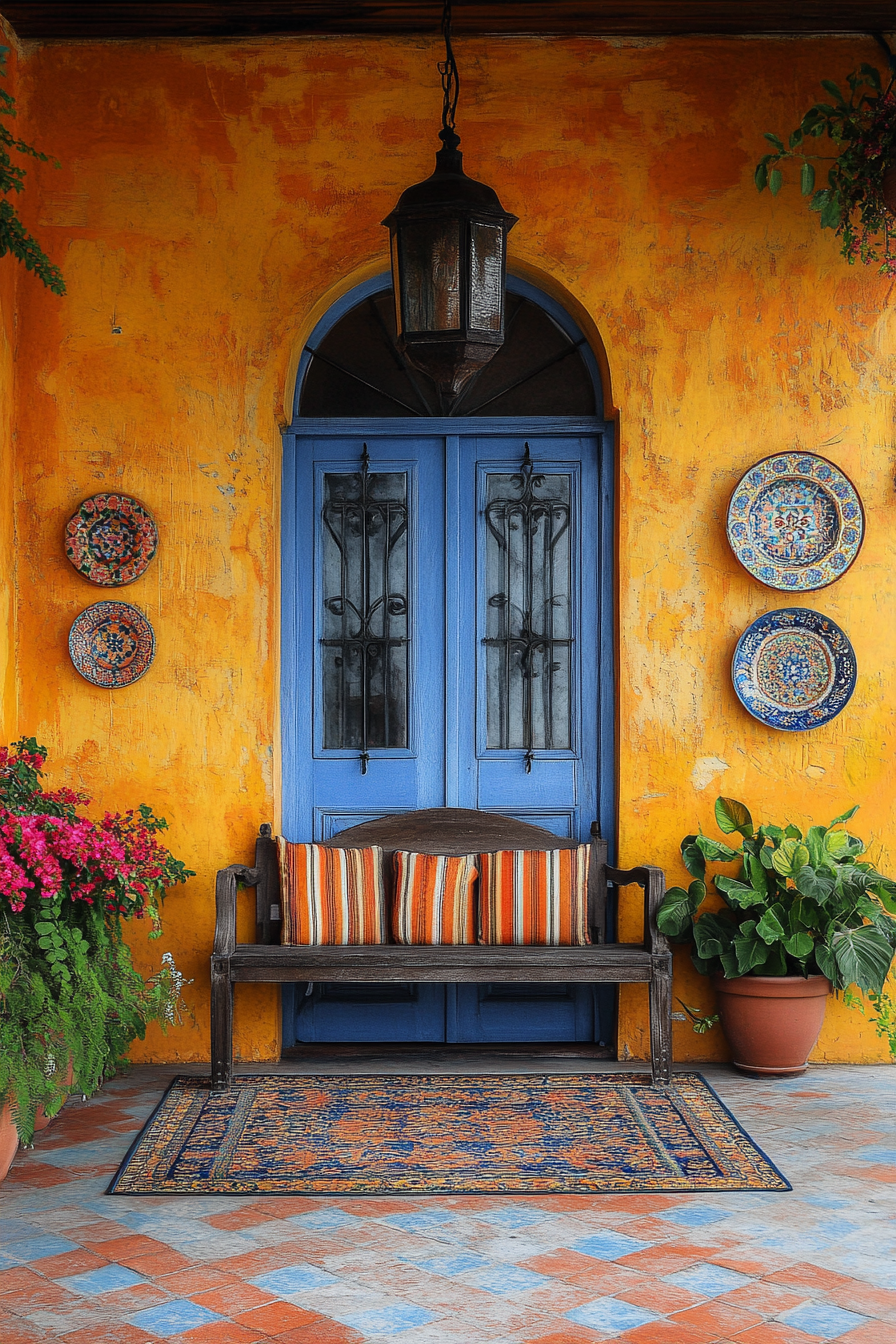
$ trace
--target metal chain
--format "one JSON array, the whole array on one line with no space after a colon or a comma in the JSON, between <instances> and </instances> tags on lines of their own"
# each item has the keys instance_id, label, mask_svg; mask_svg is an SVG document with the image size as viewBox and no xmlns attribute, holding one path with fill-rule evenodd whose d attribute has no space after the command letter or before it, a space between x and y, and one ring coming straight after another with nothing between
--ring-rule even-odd
<instances>
[{"instance_id":1,"label":"metal chain","mask_svg":"<svg viewBox=\"0 0 896 1344\"><path fill-rule=\"evenodd\" d=\"M445 41L446 53L445 60L438 65L443 93L443 102L442 123L443 129L455 130L455 116L459 93L459 77L451 40L451 23L452 17L451 0L444 0L441 30Z\"/></svg>"}]
</instances>

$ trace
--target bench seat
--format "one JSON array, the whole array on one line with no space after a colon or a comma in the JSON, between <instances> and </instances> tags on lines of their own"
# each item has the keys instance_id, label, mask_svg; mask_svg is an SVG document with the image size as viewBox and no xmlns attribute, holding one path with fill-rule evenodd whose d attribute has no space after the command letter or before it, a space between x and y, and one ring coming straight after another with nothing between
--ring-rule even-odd
<instances>
[{"instance_id":1,"label":"bench seat","mask_svg":"<svg viewBox=\"0 0 896 1344\"><path fill-rule=\"evenodd\" d=\"M623 870L607 865L607 845L592 827L588 889L591 946L396 945L284 946L280 944L280 888L276 844L266 824L257 840L255 866L232 865L217 874L215 946L211 961L212 995L211 1034L212 1087L219 1090L232 1085L233 986L238 982L309 983L344 982L533 983L644 983L649 989L651 1066L654 1082L665 1087L672 1080L671 955L667 941L656 927L656 913L665 891L664 873L649 864ZM388 875L394 850L404 849L433 854L483 853L503 849L536 849L573 848L578 843L517 820L475 810L442 808L398 814L355 826L326 842L332 846L381 846ZM619 892L633 884L643 889L644 941L636 945L607 942L607 891L610 884ZM239 888L256 888L256 943L246 944L236 942L236 913Z\"/></svg>"}]
</instances>

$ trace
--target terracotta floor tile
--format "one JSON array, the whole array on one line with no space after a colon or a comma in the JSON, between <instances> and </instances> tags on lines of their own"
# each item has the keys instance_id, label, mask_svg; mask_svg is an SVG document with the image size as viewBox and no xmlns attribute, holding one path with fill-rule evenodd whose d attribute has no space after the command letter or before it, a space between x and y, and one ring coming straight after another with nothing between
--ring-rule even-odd
<instances>
[{"instance_id":1,"label":"terracotta floor tile","mask_svg":"<svg viewBox=\"0 0 896 1344\"><path fill-rule=\"evenodd\" d=\"M306 1249L303 1245L301 1256L297 1255L295 1247L284 1249L280 1246L265 1248L228 1258L220 1263L226 1266L226 1271L240 1278L249 1278L284 1267L300 1259L308 1259Z\"/></svg>"},{"instance_id":2,"label":"terracotta floor tile","mask_svg":"<svg viewBox=\"0 0 896 1344\"><path fill-rule=\"evenodd\" d=\"M21 1266L0 1271L0 1308L7 1309L9 1305L3 1301L4 1295L15 1293L26 1292L44 1283L44 1279L26 1266Z\"/></svg>"},{"instance_id":3,"label":"terracotta floor tile","mask_svg":"<svg viewBox=\"0 0 896 1344\"><path fill-rule=\"evenodd\" d=\"M245 1228L255 1226L263 1222L272 1221L272 1215L260 1212L256 1207L251 1206L243 1209L207 1216L204 1220L210 1225L220 1229L238 1231Z\"/></svg>"},{"instance_id":4,"label":"terracotta floor tile","mask_svg":"<svg viewBox=\"0 0 896 1344\"><path fill-rule=\"evenodd\" d=\"M102 1305L109 1308L116 1318L123 1318L135 1312L155 1306L170 1300L170 1295L156 1283L137 1283L130 1287L116 1290L102 1295Z\"/></svg>"},{"instance_id":5,"label":"terracotta floor tile","mask_svg":"<svg viewBox=\"0 0 896 1344\"><path fill-rule=\"evenodd\" d=\"M632 1303L664 1315L680 1312L705 1301L704 1295L673 1284L666 1283L657 1278L647 1278L644 1282L631 1287L618 1289L613 1295Z\"/></svg>"},{"instance_id":6,"label":"terracotta floor tile","mask_svg":"<svg viewBox=\"0 0 896 1344\"><path fill-rule=\"evenodd\" d=\"M46 1332L33 1326L29 1323L15 1318L11 1318L8 1322L5 1318L0 1324L0 1339L3 1344L46 1344Z\"/></svg>"},{"instance_id":7,"label":"terracotta floor tile","mask_svg":"<svg viewBox=\"0 0 896 1344\"><path fill-rule=\"evenodd\" d=\"M108 1259L87 1250L79 1250L30 1262L30 1268L48 1278L53 1279L97 1269L108 1263Z\"/></svg>"},{"instance_id":8,"label":"terracotta floor tile","mask_svg":"<svg viewBox=\"0 0 896 1344\"><path fill-rule=\"evenodd\" d=\"M829 1292L839 1289L849 1290L855 1287L857 1281L850 1277L804 1262L796 1262L785 1268L770 1273L766 1273L764 1277L766 1281L784 1286L816 1291Z\"/></svg>"},{"instance_id":9,"label":"terracotta floor tile","mask_svg":"<svg viewBox=\"0 0 896 1344\"><path fill-rule=\"evenodd\" d=\"M276 1301L239 1314L233 1313L235 1321L251 1328L258 1328L272 1336L277 1336L288 1330L295 1329L320 1319L317 1313L305 1310L288 1302Z\"/></svg>"},{"instance_id":10,"label":"terracotta floor tile","mask_svg":"<svg viewBox=\"0 0 896 1344\"><path fill-rule=\"evenodd\" d=\"M63 1338L66 1344L144 1344L148 1341L158 1344L158 1337L126 1322L99 1322L80 1330L66 1334ZM6 1344L5 1336L0 1336L4 1344Z\"/></svg>"},{"instance_id":11,"label":"terracotta floor tile","mask_svg":"<svg viewBox=\"0 0 896 1344\"><path fill-rule=\"evenodd\" d=\"M181 1253L168 1247L158 1253L146 1255L120 1256L114 1257L117 1262L139 1273L152 1277L158 1277L182 1270L188 1270L195 1263Z\"/></svg>"},{"instance_id":12,"label":"terracotta floor tile","mask_svg":"<svg viewBox=\"0 0 896 1344\"><path fill-rule=\"evenodd\" d=\"M5 1309L18 1316L24 1315L41 1308L54 1308L82 1301L75 1295L51 1281L38 1278L36 1285L4 1296L2 1303Z\"/></svg>"},{"instance_id":13,"label":"terracotta floor tile","mask_svg":"<svg viewBox=\"0 0 896 1344\"><path fill-rule=\"evenodd\" d=\"M169 1251L170 1247L158 1239L138 1234L131 1234L109 1240L103 1244L102 1254L109 1259L121 1264L129 1264L130 1257L153 1255Z\"/></svg>"},{"instance_id":14,"label":"terracotta floor tile","mask_svg":"<svg viewBox=\"0 0 896 1344\"><path fill-rule=\"evenodd\" d=\"M891 1323L878 1321L871 1321L842 1336L837 1340L837 1344L893 1344L896 1337Z\"/></svg>"},{"instance_id":15,"label":"terracotta floor tile","mask_svg":"<svg viewBox=\"0 0 896 1344\"><path fill-rule=\"evenodd\" d=\"M636 1271L571 1250L564 1250L531 1257L520 1262L524 1268L578 1285L593 1286L608 1294L627 1286L633 1287L646 1277Z\"/></svg>"},{"instance_id":16,"label":"terracotta floor tile","mask_svg":"<svg viewBox=\"0 0 896 1344\"><path fill-rule=\"evenodd\" d=\"M850 1287L843 1287L832 1290L828 1293L829 1299L837 1305L863 1314L881 1318L882 1321L896 1322L896 1292L856 1280ZM894 1340L896 1342L896 1329L892 1329ZM894 1267L894 1281L896 1281L896 1267Z\"/></svg>"},{"instance_id":17,"label":"terracotta floor tile","mask_svg":"<svg viewBox=\"0 0 896 1344\"><path fill-rule=\"evenodd\" d=\"M46 1188L69 1183L74 1178L68 1172L47 1164L43 1164L33 1161L20 1164L18 1157L7 1175L6 1180L9 1189L19 1185L26 1185L30 1188Z\"/></svg>"},{"instance_id":18,"label":"terracotta floor tile","mask_svg":"<svg viewBox=\"0 0 896 1344\"><path fill-rule=\"evenodd\" d=\"M705 1258L699 1251L676 1244L675 1246L656 1246L621 1257L615 1263L621 1266L653 1275L661 1276L681 1270Z\"/></svg>"},{"instance_id":19,"label":"terracotta floor tile","mask_svg":"<svg viewBox=\"0 0 896 1344\"><path fill-rule=\"evenodd\" d=\"M681 1227L673 1222L651 1217L646 1217L627 1221L624 1225L625 1234L647 1241L661 1244L673 1241L682 1236Z\"/></svg>"},{"instance_id":20,"label":"terracotta floor tile","mask_svg":"<svg viewBox=\"0 0 896 1344\"><path fill-rule=\"evenodd\" d=\"M798 1329L779 1322L768 1322L748 1329L736 1335L736 1344L818 1344L820 1337L808 1334Z\"/></svg>"},{"instance_id":21,"label":"terracotta floor tile","mask_svg":"<svg viewBox=\"0 0 896 1344\"><path fill-rule=\"evenodd\" d=\"M658 1321L647 1323L621 1335L619 1339L632 1344L714 1344L719 1337L714 1333L709 1333L691 1326L686 1326L680 1323L668 1321Z\"/></svg>"},{"instance_id":22,"label":"terracotta floor tile","mask_svg":"<svg viewBox=\"0 0 896 1344\"><path fill-rule=\"evenodd\" d=\"M355 1344L365 1338L360 1332L320 1316L317 1320L295 1329L291 1329L275 1337L278 1344Z\"/></svg>"},{"instance_id":23,"label":"terracotta floor tile","mask_svg":"<svg viewBox=\"0 0 896 1344\"><path fill-rule=\"evenodd\" d=\"M120 1239L126 1231L121 1224L110 1220L101 1219L95 1222L76 1227L77 1239L81 1244L89 1246L115 1239Z\"/></svg>"},{"instance_id":24,"label":"terracotta floor tile","mask_svg":"<svg viewBox=\"0 0 896 1344\"><path fill-rule=\"evenodd\" d=\"M251 1342L270 1338L265 1332L257 1330L227 1320L199 1326L175 1336L178 1341L188 1341L192 1344L253 1344Z\"/></svg>"},{"instance_id":25,"label":"terracotta floor tile","mask_svg":"<svg viewBox=\"0 0 896 1344\"><path fill-rule=\"evenodd\" d=\"M558 1316L594 1300L595 1292L593 1287L572 1284L566 1281L554 1280L554 1281L529 1290L519 1296L518 1300L535 1309Z\"/></svg>"},{"instance_id":26,"label":"terracotta floor tile","mask_svg":"<svg viewBox=\"0 0 896 1344\"><path fill-rule=\"evenodd\" d=\"M248 1283L238 1282L236 1284L191 1295L193 1301L202 1306L224 1316L233 1317L276 1300L275 1295Z\"/></svg>"},{"instance_id":27,"label":"terracotta floor tile","mask_svg":"<svg viewBox=\"0 0 896 1344\"><path fill-rule=\"evenodd\" d=\"M160 1275L157 1280L158 1284L175 1297L189 1297L197 1294L222 1288L241 1281L240 1277L224 1270L217 1265L213 1267L197 1265L176 1272Z\"/></svg>"},{"instance_id":28,"label":"terracotta floor tile","mask_svg":"<svg viewBox=\"0 0 896 1344\"><path fill-rule=\"evenodd\" d=\"M691 1325L717 1335L736 1335L753 1325L761 1323L761 1318L756 1312L742 1308L727 1306L716 1301L710 1301L676 1314L672 1319L677 1323Z\"/></svg>"},{"instance_id":29,"label":"terracotta floor tile","mask_svg":"<svg viewBox=\"0 0 896 1344\"><path fill-rule=\"evenodd\" d=\"M742 1252L733 1250L720 1253L698 1254L698 1258L705 1259L710 1263L734 1270L753 1277L764 1277L792 1266L799 1258L795 1256L788 1256L762 1247L761 1253L745 1247Z\"/></svg>"},{"instance_id":30,"label":"terracotta floor tile","mask_svg":"<svg viewBox=\"0 0 896 1344\"><path fill-rule=\"evenodd\" d=\"M807 1300L809 1294L805 1292L796 1292L765 1281L761 1281L745 1285L715 1299L722 1304L751 1309L767 1316L777 1315Z\"/></svg>"}]
</instances>

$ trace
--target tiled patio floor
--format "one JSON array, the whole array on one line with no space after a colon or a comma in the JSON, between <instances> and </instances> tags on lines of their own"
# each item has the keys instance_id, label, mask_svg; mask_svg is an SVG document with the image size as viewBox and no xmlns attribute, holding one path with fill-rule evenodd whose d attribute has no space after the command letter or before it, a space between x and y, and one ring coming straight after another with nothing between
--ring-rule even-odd
<instances>
[{"instance_id":1,"label":"tiled patio floor","mask_svg":"<svg viewBox=\"0 0 896 1344\"><path fill-rule=\"evenodd\" d=\"M763 1149L794 1184L794 1193L575 1197L235 1198L126 1198L102 1194L122 1156L175 1070L138 1068L85 1104L72 1102L29 1152L20 1152L0 1194L0 1342L26 1344L62 1336L69 1344L130 1344L161 1339L230 1344L273 1338L284 1344L331 1344L398 1338L405 1344L477 1344L481 1341L580 1344L613 1338L639 1344L798 1344L831 1339L846 1344L896 1344L896 1069L817 1067L803 1078L769 1085L711 1066L702 1071ZM554 1068L540 1059L537 1072Z\"/></svg>"}]
</instances>

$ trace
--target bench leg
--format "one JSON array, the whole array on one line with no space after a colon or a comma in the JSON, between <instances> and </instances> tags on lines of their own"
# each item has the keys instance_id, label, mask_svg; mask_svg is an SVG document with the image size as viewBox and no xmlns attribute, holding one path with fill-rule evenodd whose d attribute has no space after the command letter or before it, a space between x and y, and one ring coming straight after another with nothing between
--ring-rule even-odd
<instances>
[{"instance_id":1,"label":"bench leg","mask_svg":"<svg viewBox=\"0 0 896 1344\"><path fill-rule=\"evenodd\" d=\"M654 1085L669 1086L672 1080L672 966L670 953L654 954L652 978L649 985L649 1006L652 1078Z\"/></svg>"},{"instance_id":2,"label":"bench leg","mask_svg":"<svg viewBox=\"0 0 896 1344\"><path fill-rule=\"evenodd\" d=\"M213 1090L223 1090L232 1086L233 985L229 973L229 965L226 960L213 958L211 977L211 1082Z\"/></svg>"}]
</instances>

